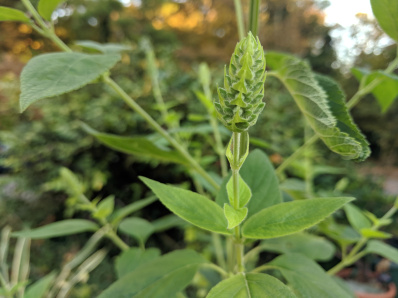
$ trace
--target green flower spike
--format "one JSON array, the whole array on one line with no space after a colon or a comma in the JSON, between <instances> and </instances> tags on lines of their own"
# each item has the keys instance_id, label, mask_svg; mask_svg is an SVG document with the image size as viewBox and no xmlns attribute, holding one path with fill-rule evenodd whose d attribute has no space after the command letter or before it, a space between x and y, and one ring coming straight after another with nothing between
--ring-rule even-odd
<instances>
[{"instance_id":1,"label":"green flower spike","mask_svg":"<svg viewBox=\"0 0 398 298\"><path fill-rule=\"evenodd\" d=\"M266 64L264 52L258 37L256 39L250 31L248 36L240 41L237 45L231 59L228 74L225 66L224 75L224 88L218 87L218 98L214 102L219 120L230 130L234 132L242 132L247 131L249 127L255 124L259 115L262 111L265 105L262 101L264 94L264 83L266 76L265 68Z\"/></svg>"}]
</instances>

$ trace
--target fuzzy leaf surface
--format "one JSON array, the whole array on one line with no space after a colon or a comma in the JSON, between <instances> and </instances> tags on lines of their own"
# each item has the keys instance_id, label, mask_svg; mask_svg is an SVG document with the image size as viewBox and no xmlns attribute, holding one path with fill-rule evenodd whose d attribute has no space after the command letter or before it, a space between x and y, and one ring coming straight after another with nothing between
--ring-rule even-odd
<instances>
[{"instance_id":1,"label":"fuzzy leaf surface","mask_svg":"<svg viewBox=\"0 0 398 298\"><path fill-rule=\"evenodd\" d=\"M241 208L245 206L249 201L252 195L250 188L242 178L239 174L239 195L238 193L239 201L239 208ZM229 199L231 206L233 205L233 199L234 195L233 190L233 182L232 175L227 184L227 191Z\"/></svg>"},{"instance_id":2,"label":"fuzzy leaf surface","mask_svg":"<svg viewBox=\"0 0 398 298\"><path fill-rule=\"evenodd\" d=\"M140 266L148 263L159 257L161 253L159 249L155 248L149 248L144 251L139 248L131 248L130 250L124 251L116 257L115 264L115 268L119 279L124 276L128 273L133 271Z\"/></svg>"},{"instance_id":3,"label":"fuzzy leaf surface","mask_svg":"<svg viewBox=\"0 0 398 298\"><path fill-rule=\"evenodd\" d=\"M228 222L228 229L231 229L235 227L241 223L246 217L249 210L245 207L237 210L228 204L224 204L224 214Z\"/></svg>"}]
</instances>

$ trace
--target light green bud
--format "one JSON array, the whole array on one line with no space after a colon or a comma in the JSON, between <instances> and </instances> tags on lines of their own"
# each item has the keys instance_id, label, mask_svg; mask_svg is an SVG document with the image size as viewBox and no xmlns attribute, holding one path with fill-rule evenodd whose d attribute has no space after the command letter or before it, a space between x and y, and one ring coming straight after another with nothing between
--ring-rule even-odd
<instances>
[{"instance_id":1,"label":"light green bud","mask_svg":"<svg viewBox=\"0 0 398 298\"><path fill-rule=\"evenodd\" d=\"M231 59L228 74L225 66L224 75L224 88L218 86L218 98L214 102L218 118L228 129L234 132L243 132L255 124L259 115L264 108L265 104L262 100L264 96L264 83L266 75L265 67L266 67L265 55L259 39L254 37L250 31L248 36L240 41L237 45Z\"/></svg>"}]
</instances>

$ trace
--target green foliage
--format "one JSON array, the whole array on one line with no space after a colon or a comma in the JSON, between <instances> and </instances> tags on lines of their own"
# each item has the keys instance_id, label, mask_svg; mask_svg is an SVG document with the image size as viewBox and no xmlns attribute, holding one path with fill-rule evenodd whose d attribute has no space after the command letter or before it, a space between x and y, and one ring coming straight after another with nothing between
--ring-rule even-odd
<instances>
[{"instance_id":1,"label":"green foliage","mask_svg":"<svg viewBox=\"0 0 398 298\"><path fill-rule=\"evenodd\" d=\"M103 55L91 55L79 53L52 53L48 54L43 54L35 57L30 60L21 73L21 84L20 107L22 112L31 104L41 99L55 96L76 90L88 84L98 78L116 64L120 60L120 56L115 54Z\"/></svg>"},{"instance_id":2,"label":"green foliage","mask_svg":"<svg viewBox=\"0 0 398 298\"><path fill-rule=\"evenodd\" d=\"M367 217L363 214L359 208L352 204L345 204L344 209L350 224L353 227L358 231L360 231L364 228L369 228L371 227L371 223Z\"/></svg>"},{"instance_id":3,"label":"green foliage","mask_svg":"<svg viewBox=\"0 0 398 298\"><path fill-rule=\"evenodd\" d=\"M384 31L392 38L396 41L398 41L398 26L397 22L398 16L398 3L393 0L370 0L372 7L373 12L379 24Z\"/></svg>"},{"instance_id":4,"label":"green foliage","mask_svg":"<svg viewBox=\"0 0 398 298\"><path fill-rule=\"evenodd\" d=\"M397 263L398 261L398 250L395 248L378 240L370 240L367 245L365 249L366 254L367 253L374 253L386 258L390 260L395 263Z\"/></svg>"},{"instance_id":5,"label":"green foliage","mask_svg":"<svg viewBox=\"0 0 398 298\"><path fill-rule=\"evenodd\" d=\"M211 201L206 197L190 191L171 186L166 185L144 177L139 177L158 197L163 204L174 213L183 219L203 229L223 234L230 234L231 232L227 230L227 221L224 215L223 209L215 203Z\"/></svg>"},{"instance_id":6,"label":"green foliage","mask_svg":"<svg viewBox=\"0 0 398 298\"><path fill-rule=\"evenodd\" d=\"M137 201L115 211L111 216L111 220L112 224L116 225L117 224L124 218L132 213L133 213L149 205L157 200L158 199L154 196Z\"/></svg>"},{"instance_id":7,"label":"green foliage","mask_svg":"<svg viewBox=\"0 0 398 298\"><path fill-rule=\"evenodd\" d=\"M260 297L266 298L279 297L296 297L290 289L280 281L274 277L264 274L258 274L251 273L247 274L238 274L221 282L213 288L208 295L207 298L222 298L237 297L241 298Z\"/></svg>"},{"instance_id":8,"label":"green foliage","mask_svg":"<svg viewBox=\"0 0 398 298\"><path fill-rule=\"evenodd\" d=\"M228 204L224 204L224 214L228 222L228 229L231 229L239 225L247 216L248 212L248 208L244 207L243 208L235 209L229 205Z\"/></svg>"},{"instance_id":9,"label":"green foliage","mask_svg":"<svg viewBox=\"0 0 398 298\"><path fill-rule=\"evenodd\" d=\"M53 272L45 276L28 287L24 296L26 298L31 298L44 297L46 293L50 287L52 282L55 280L56 274Z\"/></svg>"},{"instance_id":10,"label":"green foliage","mask_svg":"<svg viewBox=\"0 0 398 298\"><path fill-rule=\"evenodd\" d=\"M290 202L277 204L262 210L251 217L244 223L242 231L244 237L257 239L264 239L284 236L298 232L308 228L320 222L347 203L353 200L353 198L318 198L307 200Z\"/></svg>"},{"instance_id":11,"label":"green foliage","mask_svg":"<svg viewBox=\"0 0 398 298\"><path fill-rule=\"evenodd\" d=\"M12 236L17 237L28 237L32 239L44 239L69 235L85 232L98 230L98 226L93 222L87 220L79 219L70 219L68 220L63 220L59 221L37 228L30 230L21 231L12 233Z\"/></svg>"},{"instance_id":12,"label":"green foliage","mask_svg":"<svg viewBox=\"0 0 398 298\"><path fill-rule=\"evenodd\" d=\"M97 209L92 215L94 218L99 219L104 219L106 218L113 213L115 202L115 197L112 195L111 195L104 199L98 204L96 209Z\"/></svg>"},{"instance_id":13,"label":"green foliage","mask_svg":"<svg viewBox=\"0 0 398 298\"><path fill-rule=\"evenodd\" d=\"M38 4L38 11L41 16L45 19L49 21L51 21L51 17L53 12L57 7L59 5L66 0L40 0Z\"/></svg>"},{"instance_id":14,"label":"green foliage","mask_svg":"<svg viewBox=\"0 0 398 298\"><path fill-rule=\"evenodd\" d=\"M123 252L116 257L115 264L115 268L119 279L129 273L134 271L138 267L148 263L161 256L160 250L156 248L151 248L144 250L137 248L132 248Z\"/></svg>"},{"instance_id":15,"label":"green foliage","mask_svg":"<svg viewBox=\"0 0 398 298\"><path fill-rule=\"evenodd\" d=\"M28 23L32 22L31 21L26 15L25 13L19 10L7 7L1 6L0 7L0 22L3 21L18 21Z\"/></svg>"},{"instance_id":16,"label":"green foliage","mask_svg":"<svg viewBox=\"0 0 398 298\"><path fill-rule=\"evenodd\" d=\"M249 202L252 195L250 188L242 178L239 174L239 195L238 193L239 201L239 208L242 208ZM229 200L230 204L233 205L233 180L231 176L226 186Z\"/></svg>"},{"instance_id":17,"label":"green foliage","mask_svg":"<svg viewBox=\"0 0 398 298\"><path fill-rule=\"evenodd\" d=\"M137 239L141 246L143 247L145 243L150 236L154 231L154 229L153 225L149 222L143 219L136 217L130 217L125 219L120 223L119 228L120 231Z\"/></svg>"},{"instance_id":18,"label":"green foliage","mask_svg":"<svg viewBox=\"0 0 398 298\"><path fill-rule=\"evenodd\" d=\"M120 53L124 51L129 51L133 48L130 47L132 46L113 43L104 43L106 44L96 42L91 40L79 40L81 41L76 41L75 44L85 49L88 49L98 51L103 53L104 54L111 54Z\"/></svg>"}]
</instances>

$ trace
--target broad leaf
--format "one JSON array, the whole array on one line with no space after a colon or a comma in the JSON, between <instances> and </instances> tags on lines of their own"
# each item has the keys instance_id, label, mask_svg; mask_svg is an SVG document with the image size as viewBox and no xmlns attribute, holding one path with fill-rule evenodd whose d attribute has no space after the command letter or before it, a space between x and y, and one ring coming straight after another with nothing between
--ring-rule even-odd
<instances>
[{"instance_id":1,"label":"broad leaf","mask_svg":"<svg viewBox=\"0 0 398 298\"><path fill-rule=\"evenodd\" d=\"M114 225L127 216L149 205L157 200L156 196L153 196L146 198L132 203L120 209L115 211L111 216L111 220Z\"/></svg>"},{"instance_id":2,"label":"broad leaf","mask_svg":"<svg viewBox=\"0 0 398 298\"><path fill-rule=\"evenodd\" d=\"M142 265L146 264L152 261L160 256L160 250L156 248L151 248L144 250L137 248L132 248L123 252L116 257L115 263L115 267L117 275L119 279L129 273L133 271L138 267Z\"/></svg>"},{"instance_id":3,"label":"broad leaf","mask_svg":"<svg viewBox=\"0 0 398 298\"><path fill-rule=\"evenodd\" d=\"M132 49L131 46L120 44L112 43L108 43L102 44L94 41L88 40L83 40L79 41L76 41L75 44L80 46L84 48L92 49L103 53L106 54L115 53L119 53L124 51L128 51Z\"/></svg>"},{"instance_id":4,"label":"broad leaf","mask_svg":"<svg viewBox=\"0 0 398 298\"><path fill-rule=\"evenodd\" d=\"M237 210L228 204L224 204L224 214L228 222L228 229L231 229L237 226L246 218L248 211L249 210L245 207Z\"/></svg>"},{"instance_id":5,"label":"broad leaf","mask_svg":"<svg viewBox=\"0 0 398 298\"><path fill-rule=\"evenodd\" d=\"M276 278L269 275L263 274L248 273L248 274L241 273L233 276L221 282L211 289L211 290L206 298L229 298L233 297L240 298L252 298L259 297L263 298L288 297L296 297L292 291L289 288Z\"/></svg>"},{"instance_id":6,"label":"broad leaf","mask_svg":"<svg viewBox=\"0 0 398 298\"><path fill-rule=\"evenodd\" d=\"M365 86L369 85L372 81L378 80L379 84L370 92L374 95L382 110L382 114L386 112L398 96L398 76L393 74L387 74L380 71L369 72L369 71L357 68L353 68L352 72L359 82L365 75Z\"/></svg>"},{"instance_id":7,"label":"broad leaf","mask_svg":"<svg viewBox=\"0 0 398 298\"><path fill-rule=\"evenodd\" d=\"M179 154L178 152L170 150L166 150L155 145L152 141L145 137L129 137L119 136L111 134L101 133L93 129L86 125L82 126L87 132L93 136L102 143L107 146L115 150L128 154L136 155L136 156L154 159L164 162L170 162L182 164L186 164L187 163L184 157Z\"/></svg>"},{"instance_id":8,"label":"broad leaf","mask_svg":"<svg viewBox=\"0 0 398 298\"><path fill-rule=\"evenodd\" d=\"M141 265L131 272L125 275L114 283L98 296L98 298L118 297L141 298L159 298L172 297L185 288L191 281L200 265L206 262L202 257L192 250L182 250L172 252L147 263Z\"/></svg>"},{"instance_id":9,"label":"broad leaf","mask_svg":"<svg viewBox=\"0 0 398 298\"><path fill-rule=\"evenodd\" d=\"M105 72L114 66L120 59L120 55L91 55L79 53L56 53L44 54L37 56L30 60L21 73L21 84L20 107L22 112L30 105L38 100L63 94L80 88L88 84L101 76Z\"/></svg>"},{"instance_id":10,"label":"broad leaf","mask_svg":"<svg viewBox=\"0 0 398 298\"><path fill-rule=\"evenodd\" d=\"M13 237L25 237L33 239L43 239L63 236L85 232L91 231L95 231L100 227L93 222L87 220L79 219L68 219L49 224L35 229L15 232L11 233Z\"/></svg>"},{"instance_id":11,"label":"broad leaf","mask_svg":"<svg viewBox=\"0 0 398 298\"><path fill-rule=\"evenodd\" d=\"M55 279L56 275L55 273L50 273L34 283L33 285L28 286L26 292L23 297L26 298L30 298L45 297L46 292L48 291L51 285Z\"/></svg>"},{"instance_id":12,"label":"broad leaf","mask_svg":"<svg viewBox=\"0 0 398 298\"><path fill-rule=\"evenodd\" d=\"M40 0L38 6L38 11L41 16L45 19L49 21L51 21L51 17L53 12L57 7L60 4L66 0Z\"/></svg>"},{"instance_id":13,"label":"broad leaf","mask_svg":"<svg viewBox=\"0 0 398 298\"><path fill-rule=\"evenodd\" d=\"M315 75L311 70L307 63L293 56L279 53L267 53L267 64L275 71L274 75L279 78L288 90L313 129L317 134L330 149L346 158L361 161L367 158L370 153L369 147L366 141L354 124L344 105L344 96L337 84L330 79L321 79L322 87L320 85Z\"/></svg>"},{"instance_id":14,"label":"broad leaf","mask_svg":"<svg viewBox=\"0 0 398 298\"><path fill-rule=\"evenodd\" d=\"M161 202L171 211L183 219L203 229L223 234L229 234L231 233L227 228L227 221L224 215L223 209L214 202L210 200L206 197L190 191L171 186L166 185L144 177L139 177L158 197Z\"/></svg>"},{"instance_id":15,"label":"broad leaf","mask_svg":"<svg viewBox=\"0 0 398 298\"><path fill-rule=\"evenodd\" d=\"M153 225L149 222L141 218L135 217L131 217L125 219L120 223L119 228L120 231L135 238L136 239L143 245L149 237L154 231L154 229Z\"/></svg>"},{"instance_id":16,"label":"broad leaf","mask_svg":"<svg viewBox=\"0 0 398 298\"><path fill-rule=\"evenodd\" d=\"M282 202L282 198L280 192L277 178L273 167L266 154L257 149L251 152L240 170L240 174L243 179L251 189L252 196L247 206L249 211L248 214L248 218L257 212L265 208ZM215 201L221 206L229 202L226 187L227 183L231 177L229 176L224 179Z\"/></svg>"},{"instance_id":17,"label":"broad leaf","mask_svg":"<svg viewBox=\"0 0 398 298\"><path fill-rule=\"evenodd\" d=\"M371 4L373 12L381 28L393 39L398 42L398 2L395 0L371 0Z\"/></svg>"},{"instance_id":18,"label":"broad leaf","mask_svg":"<svg viewBox=\"0 0 398 298\"><path fill-rule=\"evenodd\" d=\"M398 249L395 248L389 245L378 240L370 240L367 245L365 249L366 254L367 253L372 253L377 254L390 260L393 262L398 264Z\"/></svg>"},{"instance_id":19,"label":"broad leaf","mask_svg":"<svg viewBox=\"0 0 398 298\"><path fill-rule=\"evenodd\" d=\"M258 239L263 239L279 237L295 233L308 228L320 222L345 204L353 200L353 198L348 198L343 197L339 198L323 198L309 199L301 201L296 201L278 204L264 209L248 219L244 224L242 230L243 237Z\"/></svg>"},{"instance_id":20,"label":"broad leaf","mask_svg":"<svg viewBox=\"0 0 398 298\"><path fill-rule=\"evenodd\" d=\"M269 265L277 267L281 272L284 277L297 296L301 298L337 298L335 297L344 298L352 297L345 291L314 261L300 254L287 254L278 257L269 263Z\"/></svg>"},{"instance_id":21,"label":"broad leaf","mask_svg":"<svg viewBox=\"0 0 398 298\"><path fill-rule=\"evenodd\" d=\"M268 251L282 254L287 253L299 253L311 259L319 261L327 261L331 259L334 255L335 251L335 246L329 241L326 238L311 234L305 233L296 233L288 236L271 239L263 240L261 243L260 247L265 250Z\"/></svg>"},{"instance_id":22,"label":"broad leaf","mask_svg":"<svg viewBox=\"0 0 398 298\"><path fill-rule=\"evenodd\" d=\"M239 208L241 208L245 206L249 201L252 195L251 192L250 188L242 178L239 174L239 195L238 193L239 201ZM227 184L227 191L229 199L229 201L232 207L234 204L234 199L233 201L234 195L233 186L233 182L232 175Z\"/></svg>"},{"instance_id":23,"label":"broad leaf","mask_svg":"<svg viewBox=\"0 0 398 298\"><path fill-rule=\"evenodd\" d=\"M0 7L0 21L18 21L28 23L32 22L31 21L25 14L25 13L19 10L7 7L1 6Z\"/></svg>"},{"instance_id":24,"label":"broad leaf","mask_svg":"<svg viewBox=\"0 0 398 298\"><path fill-rule=\"evenodd\" d=\"M348 204L344 206L344 209L349 222L353 228L354 227L357 231L359 231L364 228L370 228L372 225L370 221L362 212L359 208L352 204Z\"/></svg>"}]
</instances>

